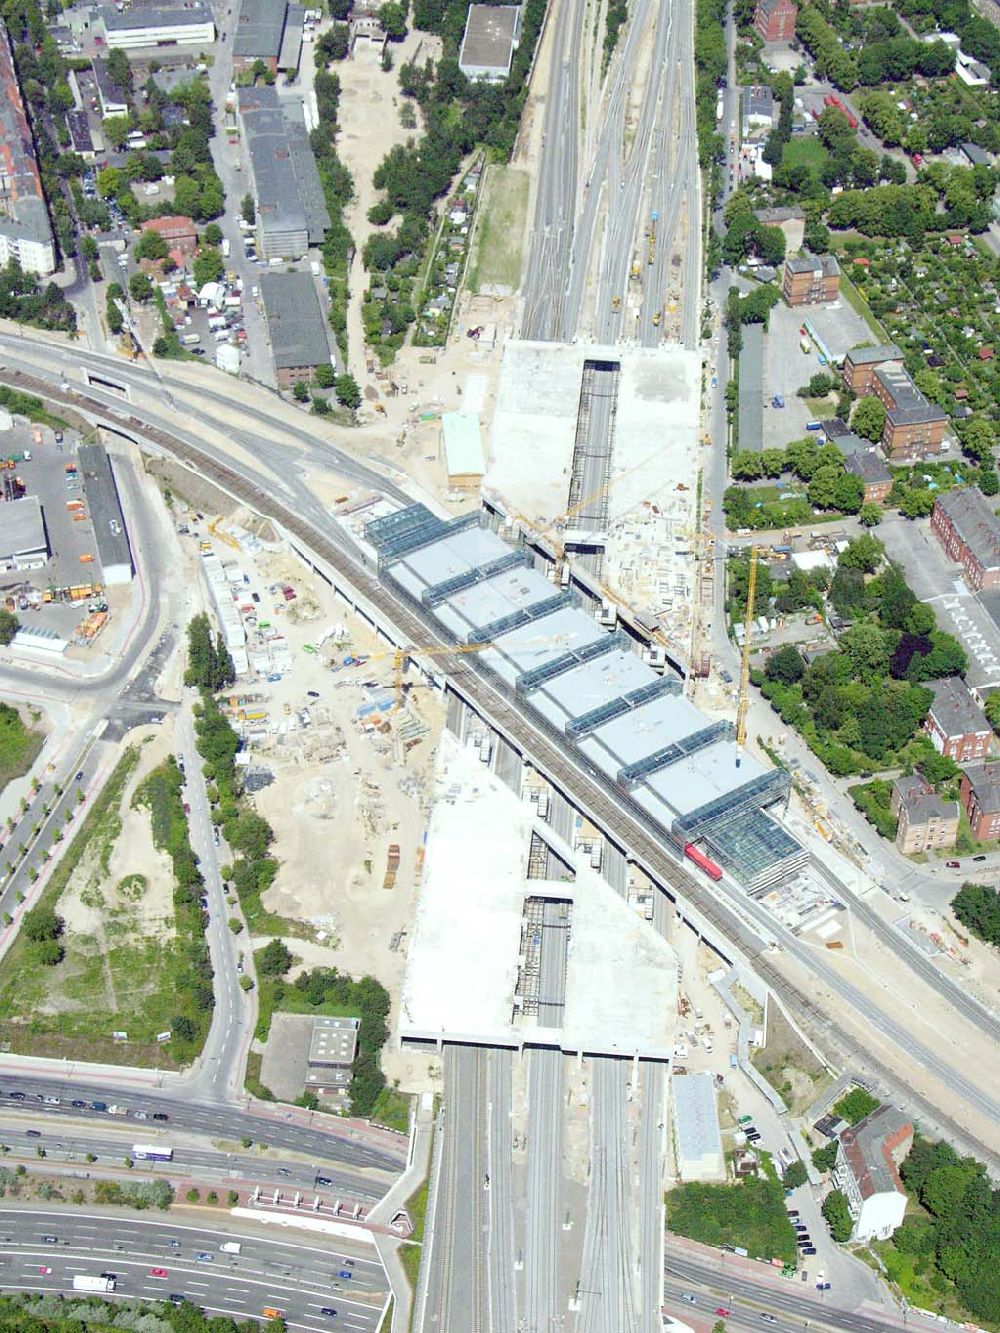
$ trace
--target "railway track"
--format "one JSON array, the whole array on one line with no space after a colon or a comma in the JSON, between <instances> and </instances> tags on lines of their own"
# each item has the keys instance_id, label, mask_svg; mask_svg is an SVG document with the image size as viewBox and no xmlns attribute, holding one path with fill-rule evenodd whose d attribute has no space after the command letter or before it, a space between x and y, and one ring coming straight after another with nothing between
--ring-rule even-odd
<instances>
[{"instance_id":1,"label":"railway track","mask_svg":"<svg viewBox=\"0 0 1000 1333\"><path fill-rule=\"evenodd\" d=\"M745 920L751 904L741 905L741 916L688 870L669 848L665 832L630 796L619 792L612 801L596 771L566 758L563 735L539 714L528 715L515 705L514 690L488 669L477 654L447 655L447 648L458 646L444 637L440 626L399 588L388 588L342 539L336 541L296 514L288 505L226 465L133 413L111 406L90 395L17 371L5 371L2 378L55 404L74 409L141 445L144 441L202 474L241 502L278 523L301 548L302 555L326 567L369 606L384 628L392 627L399 646L419 644L438 649L434 664L447 675L449 687L561 790L568 794L579 811L602 827L623 852L671 896L730 961L743 961L762 977L786 1006L810 1019L888 1088L900 1081L778 969L765 951L767 944ZM879 1012L881 1032L989 1118L1000 1121L1000 1104L924 1047L917 1058L901 1024ZM1000 1171L1000 1153L909 1089L906 1103L974 1151L996 1171ZM800 958L859 1013L871 1008L859 992L808 950Z\"/></svg>"}]
</instances>

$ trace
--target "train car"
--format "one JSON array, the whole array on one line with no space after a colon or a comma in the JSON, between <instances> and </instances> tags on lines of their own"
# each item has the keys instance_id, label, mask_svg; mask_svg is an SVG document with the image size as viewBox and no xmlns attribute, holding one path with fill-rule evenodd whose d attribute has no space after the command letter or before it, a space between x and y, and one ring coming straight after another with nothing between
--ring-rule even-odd
<instances>
[{"instance_id":1,"label":"train car","mask_svg":"<svg viewBox=\"0 0 1000 1333\"><path fill-rule=\"evenodd\" d=\"M722 868L692 843L684 846L684 854L689 859L711 878L716 881L722 880L723 874Z\"/></svg>"}]
</instances>

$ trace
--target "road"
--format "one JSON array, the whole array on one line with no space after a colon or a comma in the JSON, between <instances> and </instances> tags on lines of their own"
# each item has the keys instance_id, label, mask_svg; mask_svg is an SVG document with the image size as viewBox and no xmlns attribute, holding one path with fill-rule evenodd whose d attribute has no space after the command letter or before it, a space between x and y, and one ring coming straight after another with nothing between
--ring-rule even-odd
<instances>
[{"instance_id":1,"label":"road","mask_svg":"<svg viewBox=\"0 0 1000 1333\"><path fill-rule=\"evenodd\" d=\"M438 660L454 687L571 798L582 813L593 819L657 881L681 895L758 973L793 1010L804 1011L823 1033L836 1037L877 1077L885 1074L881 1066L839 1022L840 1012L867 1023L901 1056L904 1068L915 1062L937 1080L929 1094L942 1109L934 1117L950 1131L954 1123L951 1113L956 1097L994 1121L1000 1113L1000 1103L979 1085L980 1071L961 1072L927 1044L911 1036L912 1018L900 996L887 993L880 1004L842 977L824 955L785 930L763 905L747 898L740 887L726 880L713 890L665 848L661 829L624 793L610 789L565 741L565 737L537 714L527 715L520 700L493 677L475 656L467 654L453 664ZM250 469L221 468L208 454L173 436L162 436L153 426L141 428L143 436L174 454L199 461L204 471L254 506L276 518L283 527L349 582L403 642L445 645L439 625L421 607L404 600L398 589L382 584L360 560L346 538L289 468L285 474L296 501L294 510L241 474ZM761 941L774 940L838 999L831 1013L790 981L779 965L781 955L763 954ZM122 421L133 433L138 429L127 420L137 412L102 402L96 391L89 396L102 419ZM988 1162L998 1159L994 1148L968 1132L964 1136ZM915 1095L909 1103L916 1114L926 1105ZM64 390L50 390L57 403ZM73 351L59 351L60 358L73 357Z\"/></svg>"},{"instance_id":2,"label":"road","mask_svg":"<svg viewBox=\"0 0 1000 1333\"><path fill-rule=\"evenodd\" d=\"M534 1049L525 1053L528 1087L527 1165L524 1264L522 1287L524 1294L524 1333L550 1333L565 1306L560 1285L562 1171L565 1093L564 1088L564 1058L558 1050Z\"/></svg>"},{"instance_id":3,"label":"road","mask_svg":"<svg viewBox=\"0 0 1000 1333\"><path fill-rule=\"evenodd\" d=\"M64 1079L0 1072L0 1097L23 1091L27 1099L34 1098L35 1125L47 1131L44 1121L58 1116L61 1128L64 1117L120 1125L122 1120L94 1110L88 1103L118 1097L118 1104L127 1104L130 1127L137 1141L147 1133L149 1127L134 1121L134 1113L142 1110L150 1121L156 1113L168 1118L157 1123L172 1132L192 1132L238 1143L248 1136L256 1143L309 1157L318 1173L328 1175L327 1166L333 1162L377 1173L397 1174L406 1159L406 1140L398 1135L398 1146L390 1146L397 1136L381 1135L376 1146L375 1136L366 1139L361 1132L320 1114L305 1117L316 1125L296 1123L302 1113L276 1104L268 1113L259 1106L233 1106L199 1103L180 1078L155 1090L130 1086L124 1076L118 1084L113 1076L97 1076L96 1069L67 1063ZM45 1096L62 1098L59 1106L46 1105L41 1099ZM68 1098L88 1104L75 1108Z\"/></svg>"},{"instance_id":4,"label":"road","mask_svg":"<svg viewBox=\"0 0 1000 1333\"><path fill-rule=\"evenodd\" d=\"M259 1317L265 1305L282 1310L290 1327L313 1329L345 1328L360 1333L376 1329L386 1300L386 1280L372 1249L360 1246L343 1247L342 1243L292 1242L237 1225L223 1214L217 1227L194 1221L139 1219L126 1213L0 1208L0 1271L4 1288L71 1295L73 1276L114 1272L118 1283L115 1298L165 1299L177 1292L212 1313L239 1319ZM236 1240L242 1247L239 1255L220 1253L220 1243ZM337 1309L336 1323L320 1312L325 1306ZM152 1277L151 1268L164 1269L166 1277ZM205 1262L195 1258L199 1252L212 1257Z\"/></svg>"}]
</instances>

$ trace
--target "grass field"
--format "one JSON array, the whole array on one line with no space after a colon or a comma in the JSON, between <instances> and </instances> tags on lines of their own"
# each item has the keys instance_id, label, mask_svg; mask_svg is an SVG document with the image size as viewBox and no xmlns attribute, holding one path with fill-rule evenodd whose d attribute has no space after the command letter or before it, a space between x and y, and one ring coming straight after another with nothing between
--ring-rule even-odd
<instances>
[{"instance_id":1,"label":"grass field","mask_svg":"<svg viewBox=\"0 0 1000 1333\"><path fill-rule=\"evenodd\" d=\"M67 928L61 940L65 957L54 966L39 961L36 947L20 932L0 964L0 1037L14 1052L170 1068L178 1066L169 1044L157 1044L156 1033L168 1029L179 1007L178 981L183 965L183 943L162 928L142 927L147 883L144 874L130 873L116 881L109 869L123 823L123 801L140 757L135 747L127 749L99 797L94 802L41 895L39 904L62 915L69 894L94 911L101 925L95 933ZM128 1043L112 1040L114 1030L128 1031Z\"/></svg>"},{"instance_id":2,"label":"grass field","mask_svg":"<svg viewBox=\"0 0 1000 1333\"><path fill-rule=\"evenodd\" d=\"M512 168L492 165L489 171L480 208L480 223L475 255L470 268L469 287L473 292L481 292L484 288L501 287L514 291L520 284L522 244L528 197L529 179L526 173Z\"/></svg>"},{"instance_id":3,"label":"grass field","mask_svg":"<svg viewBox=\"0 0 1000 1333\"><path fill-rule=\"evenodd\" d=\"M785 145L782 157L782 165L788 167L804 165L819 173L828 157L826 149L816 136L793 136Z\"/></svg>"},{"instance_id":4,"label":"grass field","mask_svg":"<svg viewBox=\"0 0 1000 1333\"><path fill-rule=\"evenodd\" d=\"M28 771L38 754L43 743L43 737L26 726L17 710L0 702L0 791L10 782Z\"/></svg>"}]
</instances>

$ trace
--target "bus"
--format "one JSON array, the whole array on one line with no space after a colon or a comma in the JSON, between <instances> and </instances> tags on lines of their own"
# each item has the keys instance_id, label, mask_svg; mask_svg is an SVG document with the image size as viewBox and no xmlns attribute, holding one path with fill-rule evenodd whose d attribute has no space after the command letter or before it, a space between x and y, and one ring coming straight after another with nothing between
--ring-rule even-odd
<instances>
[{"instance_id":1,"label":"bus","mask_svg":"<svg viewBox=\"0 0 1000 1333\"><path fill-rule=\"evenodd\" d=\"M135 1144L132 1148L131 1157L136 1160L171 1162L173 1158L173 1151L172 1147L157 1145Z\"/></svg>"}]
</instances>

